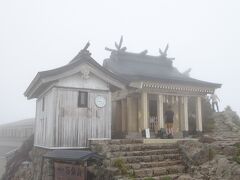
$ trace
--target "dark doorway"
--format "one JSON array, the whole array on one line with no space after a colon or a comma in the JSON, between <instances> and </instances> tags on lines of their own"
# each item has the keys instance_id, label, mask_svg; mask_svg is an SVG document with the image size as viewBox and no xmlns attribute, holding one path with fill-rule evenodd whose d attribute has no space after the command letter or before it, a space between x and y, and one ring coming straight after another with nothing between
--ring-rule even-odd
<instances>
[{"instance_id":1,"label":"dark doorway","mask_svg":"<svg viewBox=\"0 0 240 180\"><path fill-rule=\"evenodd\" d=\"M157 124L157 100L149 100L149 127L151 131L155 131L157 127L156 128Z\"/></svg>"},{"instance_id":2,"label":"dark doorway","mask_svg":"<svg viewBox=\"0 0 240 180\"><path fill-rule=\"evenodd\" d=\"M157 100L150 100L149 103L149 116L152 117L157 117Z\"/></svg>"}]
</instances>

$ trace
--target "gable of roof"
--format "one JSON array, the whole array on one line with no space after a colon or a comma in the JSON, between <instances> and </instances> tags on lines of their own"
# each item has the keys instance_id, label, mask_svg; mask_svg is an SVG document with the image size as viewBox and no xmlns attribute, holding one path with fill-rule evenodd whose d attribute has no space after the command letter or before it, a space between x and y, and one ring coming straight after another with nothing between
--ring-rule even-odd
<instances>
[{"instance_id":1,"label":"gable of roof","mask_svg":"<svg viewBox=\"0 0 240 180\"><path fill-rule=\"evenodd\" d=\"M24 94L29 99L38 97L35 95L39 93L40 89L44 89L57 80L59 75L63 75L64 77L64 73L70 72L83 64L87 64L96 69L105 75L109 80L108 84L109 83L117 87L118 88L124 88L127 81L124 79L109 71L103 67L98 63L90 56L80 52L70 63L64 66L54 69L46 71L38 72L34 79L32 81L27 89Z\"/></svg>"}]
</instances>

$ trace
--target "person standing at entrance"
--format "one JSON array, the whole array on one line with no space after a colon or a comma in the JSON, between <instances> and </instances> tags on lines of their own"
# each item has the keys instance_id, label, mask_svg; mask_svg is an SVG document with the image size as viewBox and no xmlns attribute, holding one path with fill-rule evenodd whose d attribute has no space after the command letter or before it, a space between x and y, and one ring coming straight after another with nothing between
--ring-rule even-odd
<instances>
[{"instance_id":1,"label":"person standing at entrance","mask_svg":"<svg viewBox=\"0 0 240 180\"><path fill-rule=\"evenodd\" d=\"M168 137L173 137L173 123L174 113L171 109L171 107L169 104L167 111L165 113L165 118L166 128L167 126L166 132Z\"/></svg>"},{"instance_id":2,"label":"person standing at entrance","mask_svg":"<svg viewBox=\"0 0 240 180\"><path fill-rule=\"evenodd\" d=\"M217 111L218 113L219 111L218 103L220 100L216 94L212 94L210 97L210 98L212 102L212 108L215 112L216 111L215 108L216 105Z\"/></svg>"}]
</instances>

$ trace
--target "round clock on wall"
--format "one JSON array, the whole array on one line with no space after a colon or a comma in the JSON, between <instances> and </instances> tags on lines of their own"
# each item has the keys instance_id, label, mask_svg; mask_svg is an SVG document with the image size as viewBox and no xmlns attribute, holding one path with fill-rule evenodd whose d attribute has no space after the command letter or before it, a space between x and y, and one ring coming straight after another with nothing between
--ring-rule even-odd
<instances>
[{"instance_id":1,"label":"round clock on wall","mask_svg":"<svg viewBox=\"0 0 240 180\"><path fill-rule=\"evenodd\" d=\"M102 96L97 96L95 99L95 103L97 107L101 108L105 106L106 104L106 99Z\"/></svg>"}]
</instances>

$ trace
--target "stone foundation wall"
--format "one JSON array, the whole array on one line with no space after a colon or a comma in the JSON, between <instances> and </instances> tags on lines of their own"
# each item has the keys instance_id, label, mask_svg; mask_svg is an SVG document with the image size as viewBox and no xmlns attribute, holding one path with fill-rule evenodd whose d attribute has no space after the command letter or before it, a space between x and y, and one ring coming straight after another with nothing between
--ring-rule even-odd
<instances>
[{"instance_id":1,"label":"stone foundation wall","mask_svg":"<svg viewBox=\"0 0 240 180\"><path fill-rule=\"evenodd\" d=\"M33 180L40 180L42 175L42 179L47 180L53 180L54 174L54 169L53 162L51 160L47 159L44 158L44 162L43 159L43 155L50 151L52 151L51 150L43 148L38 147L34 147L31 153L32 158L33 162L33 172L34 176ZM43 167L41 173L41 166ZM42 164L43 162L43 166Z\"/></svg>"}]
</instances>

